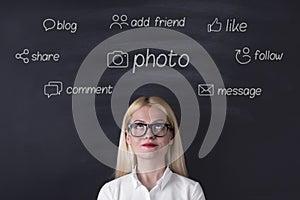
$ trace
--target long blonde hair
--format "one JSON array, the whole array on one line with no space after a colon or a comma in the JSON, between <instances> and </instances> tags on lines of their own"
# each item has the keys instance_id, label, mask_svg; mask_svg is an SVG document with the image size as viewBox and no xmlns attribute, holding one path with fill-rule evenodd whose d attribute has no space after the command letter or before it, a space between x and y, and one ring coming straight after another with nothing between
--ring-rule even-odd
<instances>
[{"instance_id":1,"label":"long blonde hair","mask_svg":"<svg viewBox=\"0 0 300 200\"><path fill-rule=\"evenodd\" d=\"M177 121L175 116L170 106L161 98L152 96L153 97L141 97L137 99L131 104L127 110L123 119L121 133L119 143L119 148L118 153L117 164L115 172L115 178L118 178L131 172L133 167L136 163L136 159L131 149L128 145L126 141L126 133L127 127L133 113L144 106L151 106L156 105L162 108L166 115L167 115L167 119L170 124L174 129L173 133L174 135L173 139L173 143L168 150L166 158L170 168L173 172L187 177L187 173L181 140Z\"/></svg>"}]
</instances>

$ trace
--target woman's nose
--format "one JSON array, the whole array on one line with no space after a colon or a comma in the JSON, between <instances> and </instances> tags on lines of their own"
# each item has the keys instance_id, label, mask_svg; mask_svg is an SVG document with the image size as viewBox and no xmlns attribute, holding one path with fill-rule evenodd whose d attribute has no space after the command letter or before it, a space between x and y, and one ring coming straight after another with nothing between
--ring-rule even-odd
<instances>
[{"instance_id":1,"label":"woman's nose","mask_svg":"<svg viewBox=\"0 0 300 200\"><path fill-rule=\"evenodd\" d=\"M150 128L148 128L144 137L147 138L155 138L155 136L152 132Z\"/></svg>"}]
</instances>

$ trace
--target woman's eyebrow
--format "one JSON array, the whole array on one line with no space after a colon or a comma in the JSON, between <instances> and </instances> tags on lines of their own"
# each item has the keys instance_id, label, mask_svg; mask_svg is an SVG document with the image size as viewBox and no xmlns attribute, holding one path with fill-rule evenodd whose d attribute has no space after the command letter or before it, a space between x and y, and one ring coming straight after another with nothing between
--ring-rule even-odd
<instances>
[{"instance_id":1,"label":"woman's eyebrow","mask_svg":"<svg viewBox=\"0 0 300 200\"><path fill-rule=\"evenodd\" d=\"M155 120L151 123L159 123L157 122L161 123L161 122L165 123L167 121L162 119L158 119L156 120ZM145 121L141 120L137 120L139 119L133 121L133 123L139 122L137 123L145 123Z\"/></svg>"},{"instance_id":2,"label":"woman's eyebrow","mask_svg":"<svg viewBox=\"0 0 300 200\"><path fill-rule=\"evenodd\" d=\"M145 121L141 120L134 120L134 122L138 122L145 123Z\"/></svg>"},{"instance_id":3,"label":"woman's eyebrow","mask_svg":"<svg viewBox=\"0 0 300 200\"><path fill-rule=\"evenodd\" d=\"M162 119L158 119L156 120L155 120L151 123L156 122L165 122L167 121Z\"/></svg>"}]
</instances>

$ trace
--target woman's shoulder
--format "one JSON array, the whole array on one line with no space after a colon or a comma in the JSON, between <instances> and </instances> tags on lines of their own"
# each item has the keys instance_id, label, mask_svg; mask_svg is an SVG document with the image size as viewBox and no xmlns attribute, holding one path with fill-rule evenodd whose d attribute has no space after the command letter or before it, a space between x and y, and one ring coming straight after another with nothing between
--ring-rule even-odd
<instances>
[{"instance_id":1,"label":"woman's shoulder","mask_svg":"<svg viewBox=\"0 0 300 200\"><path fill-rule=\"evenodd\" d=\"M180 175L176 173L173 173L173 174L172 178L178 182L183 183L187 185L194 186L200 183L198 183L198 182L194 180L184 176Z\"/></svg>"},{"instance_id":2,"label":"woman's shoulder","mask_svg":"<svg viewBox=\"0 0 300 200\"><path fill-rule=\"evenodd\" d=\"M125 175L110 181L104 184L102 188L110 188L119 187L120 185L128 183L131 179L131 174L126 174L128 175Z\"/></svg>"},{"instance_id":3,"label":"woman's shoulder","mask_svg":"<svg viewBox=\"0 0 300 200\"><path fill-rule=\"evenodd\" d=\"M100 190L98 196L97 200L104 200L117 199L114 197L119 195L117 193L123 189L121 188L127 187L125 186L129 184L131 178L129 174L123 176L110 181L104 184Z\"/></svg>"},{"instance_id":4,"label":"woman's shoulder","mask_svg":"<svg viewBox=\"0 0 300 200\"><path fill-rule=\"evenodd\" d=\"M205 200L203 190L199 182L196 181L187 177L174 173L173 173L171 182L173 183L173 188L178 188L176 189L190 198L188 199L194 199Z\"/></svg>"}]
</instances>

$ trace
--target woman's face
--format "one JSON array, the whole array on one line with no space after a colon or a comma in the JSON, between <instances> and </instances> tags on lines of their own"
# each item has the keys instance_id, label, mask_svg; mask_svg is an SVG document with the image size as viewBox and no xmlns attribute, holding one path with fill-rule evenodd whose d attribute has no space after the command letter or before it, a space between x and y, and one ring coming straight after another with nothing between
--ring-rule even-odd
<instances>
[{"instance_id":1,"label":"woman's face","mask_svg":"<svg viewBox=\"0 0 300 200\"><path fill-rule=\"evenodd\" d=\"M150 158L161 155L161 156L165 156L168 148L162 148L167 146L165 145L172 144L173 134L168 128L166 135L162 137L158 137L154 136L149 127L145 135L141 137L133 137L129 131L126 132L126 140L128 145L130 145L134 153L138 156L146 157ZM135 123L150 124L160 123L164 124L167 123L167 117L164 112L163 112L158 108L154 106L144 106L135 112L134 112L129 123L131 124Z\"/></svg>"}]
</instances>

